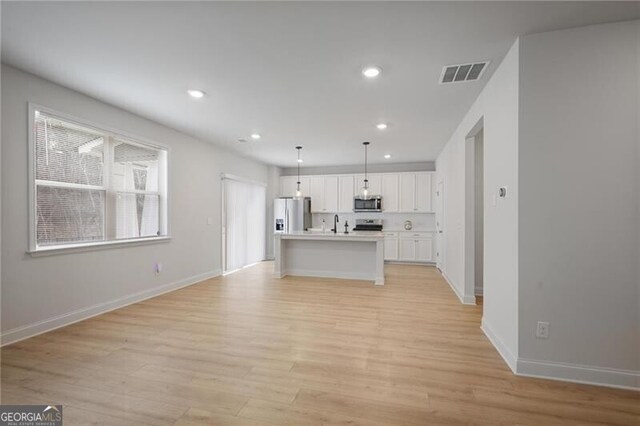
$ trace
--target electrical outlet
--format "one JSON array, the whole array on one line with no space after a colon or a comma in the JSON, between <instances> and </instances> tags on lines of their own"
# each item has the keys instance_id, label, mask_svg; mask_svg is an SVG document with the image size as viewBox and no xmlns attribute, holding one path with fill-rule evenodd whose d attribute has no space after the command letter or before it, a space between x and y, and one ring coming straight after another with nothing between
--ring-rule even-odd
<instances>
[{"instance_id":1,"label":"electrical outlet","mask_svg":"<svg viewBox=\"0 0 640 426\"><path fill-rule=\"evenodd\" d=\"M160 263L156 263L155 266L154 270L156 275L160 275L162 271L162 264Z\"/></svg>"},{"instance_id":2,"label":"electrical outlet","mask_svg":"<svg viewBox=\"0 0 640 426\"><path fill-rule=\"evenodd\" d=\"M542 339L547 339L549 336L549 322L547 322L539 321L537 324L536 337Z\"/></svg>"}]
</instances>

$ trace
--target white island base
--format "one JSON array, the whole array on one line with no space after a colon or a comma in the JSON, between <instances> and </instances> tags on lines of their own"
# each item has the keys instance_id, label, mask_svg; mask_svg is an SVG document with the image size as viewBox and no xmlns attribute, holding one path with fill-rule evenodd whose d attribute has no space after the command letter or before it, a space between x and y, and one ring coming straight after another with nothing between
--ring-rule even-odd
<instances>
[{"instance_id":1,"label":"white island base","mask_svg":"<svg viewBox=\"0 0 640 426\"><path fill-rule=\"evenodd\" d=\"M376 232L341 234L310 232L296 232L287 234L279 233L275 234L275 277L280 278L288 275L299 276L364 280L372 281L377 285L384 285L384 237L382 233Z\"/></svg>"}]
</instances>

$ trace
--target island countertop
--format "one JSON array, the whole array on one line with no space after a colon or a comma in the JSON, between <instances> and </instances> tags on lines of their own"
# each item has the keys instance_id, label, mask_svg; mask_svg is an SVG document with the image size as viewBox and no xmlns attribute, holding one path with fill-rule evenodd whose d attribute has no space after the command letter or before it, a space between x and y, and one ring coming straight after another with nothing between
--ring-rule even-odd
<instances>
[{"instance_id":1,"label":"island countertop","mask_svg":"<svg viewBox=\"0 0 640 426\"><path fill-rule=\"evenodd\" d=\"M328 231L324 232L302 231L296 231L288 233L276 233L275 238L294 240L310 240L333 241L375 241L384 240L384 232L358 231L351 231L347 234L341 232L335 233Z\"/></svg>"}]
</instances>

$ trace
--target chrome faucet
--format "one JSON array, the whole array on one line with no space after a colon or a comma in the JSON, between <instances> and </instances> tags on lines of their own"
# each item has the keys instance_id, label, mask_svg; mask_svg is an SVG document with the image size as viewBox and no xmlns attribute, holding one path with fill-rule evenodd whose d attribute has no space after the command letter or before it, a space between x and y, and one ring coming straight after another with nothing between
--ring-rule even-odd
<instances>
[{"instance_id":1,"label":"chrome faucet","mask_svg":"<svg viewBox=\"0 0 640 426\"><path fill-rule=\"evenodd\" d=\"M333 229L330 230L335 234L337 233L337 223L339 222L339 218L337 214L335 214L334 217L334 224Z\"/></svg>"}]
</instances>

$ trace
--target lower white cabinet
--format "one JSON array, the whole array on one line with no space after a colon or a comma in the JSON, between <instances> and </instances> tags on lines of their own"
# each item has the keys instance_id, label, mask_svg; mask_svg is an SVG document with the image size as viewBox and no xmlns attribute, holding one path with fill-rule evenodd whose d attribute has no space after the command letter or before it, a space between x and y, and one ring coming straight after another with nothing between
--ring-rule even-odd
<instances>
[{"instance_id":1,"label":"lower white cabinet","mask_svg":"<svg viewBox=\"0 0 640 426\"><path fill-rule=\"evenodd\" d=\"M384 237L384 260L398 260L399 256L398 250L398 246L399 242L398 233L392 232L385 232Z\"/></svg>"},{"instance_id":2,"label":"lower white cabinet","mask_svg":"<svg viewBox=\"0 0 640 426\"><path fill-rule=\"evenodd\" d=\"M429 262L433 261L433 239L422 239L420 240L416 240L416 251L415 249L416 257L416 261L423 262Z\"/></svg>"},{"instance_id":3,"label":"lower white cabinet","mask_svg":"<svg viewBox=\"0 0 640 426\"><path fill-rule=\"evenodd\" d=\"M414 233L410 232L401 232L399 238L399 244L398 245L399 249L398 260L404 261L423 262L433 262L433 239L431 233L419 232Z\"/></svg>"}]
</instances>

